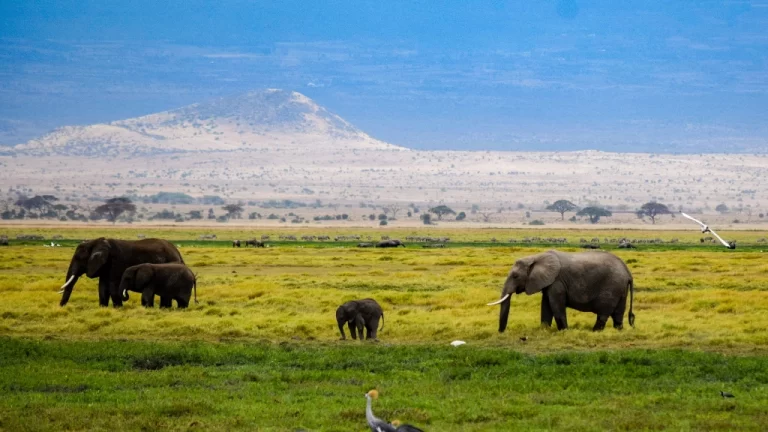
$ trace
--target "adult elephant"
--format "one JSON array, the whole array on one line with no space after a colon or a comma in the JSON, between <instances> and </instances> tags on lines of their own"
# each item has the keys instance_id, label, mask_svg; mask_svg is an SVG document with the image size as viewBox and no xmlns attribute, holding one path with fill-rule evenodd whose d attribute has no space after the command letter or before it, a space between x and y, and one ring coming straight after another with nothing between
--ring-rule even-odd
<instances>
[{"instance_id":1,"label":"adult elephant","mask_svg":"<svg viewBox=\"0 0 768 432\"><path fill-rule=\"evenodd\" d=\"M401 246L405 248L405 244L400 241L401 240L394 239L392 240L383 240L376 244L377 249L378 248L395 248L399 246Z\"/></svg>"},{"instance_id":2,"label":"adult elephant","mask_svg":"<svg viewBox=\"0 0 768 432\"><path fill-rule=\"evenodd\" d=\"M624 262L616 256L606 252L593 251L577 253L565 253L557 251L547 252L518 259L514 264L504 284L501 299L488 305L501 304L499 323L499 332L504 332L507 325L512 294L525 292L528 296L542 291L541 314L541 324L547 326L551 326L552 319L555 319L558 330L567 329L566 307L597 314L597 320L592 331L598 331L604 329L607 319L611 317L615 329L622 329L627 296L630 295L629 324L633 327L635 318L632 308L634 288L632 276Z\"/></svg>"},{"instance_id":3,"label":"adult elephant","mask_svg":"<svg viewBox=\"0 0 768 432\"><path fill-rule=\"evenodd\" d=\"M62 296L60 306L66 305L71 295L72 291L80 276L84 274L90 278L99 278L99 305L108 307L110 296L115 307L120 307L127 296L122 297L119 288L122 276L126 268L136 265L146 263L160 264L167 263L184 263L180 253L176 247L168 241L154 238L130 241L102 238L84 242L78 245L72 258L66 276L66 282L61 289ZM161 298L161 307L171 307L171 298Z\"/></svg>"}]
</instances>

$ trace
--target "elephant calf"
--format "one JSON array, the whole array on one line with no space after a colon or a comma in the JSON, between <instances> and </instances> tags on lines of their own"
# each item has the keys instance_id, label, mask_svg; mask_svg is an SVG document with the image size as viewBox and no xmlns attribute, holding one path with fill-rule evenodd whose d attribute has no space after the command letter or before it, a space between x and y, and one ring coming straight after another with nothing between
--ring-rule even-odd
<instances>
[{"instance_id":1,"label":"elephant calf","mask_svg":"<svg viewBox=\"0 0 768 432\"><path fill-rule=\"evenodd\" d=\"M154 307L154 296L158 295L162 298L168 298L176 301L179 308L187 308L193 289L195 293L195 303L197 303L196 292L196 277L186 265L182 264L141 264L127 268L123 274L121 281L120 288L124 298L127 298L127 291L142 292L142 306L149 307ZM171 301L160 307L171 307Z\"/></svg>"},{"instance_id":2,"label":"elephant calf","mask_svg":"<svg viewBox=\"0 0 768 432\"><path fill-rule=\"evenodd\" d=\"M348 324L349 330L353 339L356 339L356 329L360 336L360 340L364 339L363 329L365 328L367 334L365 338L377 340L377 335L379 320L380 318L382 322L381 330L384 325L384 316L383 311L379 304L373 299L367 298L366 299L349 301L340 306L336 312L336 319L341 335L341 340L345 340L344 323Z\"/></svg>"}]
</instances>

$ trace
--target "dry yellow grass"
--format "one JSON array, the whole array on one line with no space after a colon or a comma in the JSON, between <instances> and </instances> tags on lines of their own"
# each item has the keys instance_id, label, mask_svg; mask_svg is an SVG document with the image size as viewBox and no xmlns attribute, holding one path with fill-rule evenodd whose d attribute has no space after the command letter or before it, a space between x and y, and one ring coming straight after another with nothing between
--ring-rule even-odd
<instances>
[{"instance_id":1,"label":"dry yellow grass","mask_svg":"<svg viewBox=\"0 0 768 432\"><path fill-rule=\"evenodd\" d=\"M58 294L73 247L18 246L0 249L0 335L73 339L214 340L234 339L279 341L299 339L309 343L340 343L334 319L335 308L346 300L369 297L379 300L385 311L385 325L379 336L383 342L400 344L447 343L456 339L487 346L509 346L530 352L569 350L682 347L687 349L742 353L767 351L768 336L768 263L760 252L663 251L659 252L623 251L616 253L627 261L636 281L635 306L636 328L619 332L609 328L600 334L590 332L596 316L569 310L569 332L539 329L539 296L514 296L508 331L501 336L496 332L498 309L484 304L496 298L509 268L516 258L544 250L518 247L384 250L374 249L278 247L263 249L239 249L183 245L182 252L188 265L199 275L198 296L201 303L185 311L141 308L136 293L123 309L99 308L95 280L81 278L67 307L58 307ZM520 336L528 336L527 342L518 341Z\"/></svg>"}]
</instances>

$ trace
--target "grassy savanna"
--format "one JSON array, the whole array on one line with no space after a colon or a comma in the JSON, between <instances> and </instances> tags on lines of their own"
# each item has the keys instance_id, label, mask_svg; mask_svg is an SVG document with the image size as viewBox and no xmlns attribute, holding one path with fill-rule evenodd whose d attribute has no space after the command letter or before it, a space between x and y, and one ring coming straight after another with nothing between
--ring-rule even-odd
<instances>
[{"instance_id":1,"label":"grassy savanna","mask_svg":"<svg viewBox=\"0 0 768 432\"><path fill-rule=\"evenodd\" d=\"M635 278L636 329L591 333L595 315L568 310L570 331L560 332L538 328L540 295L514 297L507 333L497 334L498 308L484 305L497 297L513 260L548 248L509 246L386 250L282 245L264 249L236 249L192 241L201 233L173 230L166 237L179 241L186 262L198 275L198 304L185 311L143 309L134 293L123 309L98 308L95 280L81 278L67 307L59 307L57 293L73 250L72 241L59 248L15 244L0 250L0 359L0 427L12 430L112 429L145 430L364 430L364 392L376 386L383 393L374 410L381 416L419 424L430 430L593 430L597 429L766 430L768 419L768 262L759 250L703 249L694 243L686 250L624 250L615 252L627 262ZM380 344L338 340L334 309L346 299L375 297L386 311ZM481 239L489 233L446 231L449 238ZM93 238L110 232L64 231L65 238ZM735 392L736 400L722 400L719 389ZM459 338L468 344L455 349L447 344ZM135 238L135 230L119 230L123 238ZM526 235L580 237L580 233ZM649 232L649 238L681 235ZM765 233L734 233L751 239ZM160 236L163 232L141 231L148 236ZM640 239L644 232L623 235ZM229 236L217 230L219 239Z\"/></svg>"}]
</instances>

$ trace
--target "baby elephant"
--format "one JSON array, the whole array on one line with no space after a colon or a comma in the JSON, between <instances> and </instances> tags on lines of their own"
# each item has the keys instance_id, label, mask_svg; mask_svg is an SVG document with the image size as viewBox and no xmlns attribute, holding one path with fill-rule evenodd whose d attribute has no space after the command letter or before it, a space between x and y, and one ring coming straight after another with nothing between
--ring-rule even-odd
<instances>
[{"instance_id":1,"label":"baby elephant","mask_svg":"<svg viewBox=\"0 0 768 432\"><path fill-rule=\"evenodd\" d=\"M197 303L196 292L196 277L186 265L182 264L139 264L126 269L123 274L120 286L120 290L125 298L128 290L142 293L142 306L154 307L154 295L169 299L167 304L161 303L161 307L170 306L175 299L179 308L187 308L193 288L195 292L195 303Z\"/></svg>"},{"instance_id":2,"label":"baby elephant","mask_svg":"<svg viewBox=\"0 0 768 432\"><path fill-rule=\"evenodd\" d=\"M348 324L349 330L353 339L356 339L356 329L360 336L360 340L364 340L363 327L367 332L367 339L377 339L377 335L379 320L380 318L382 322L382 330L384 325L384 316L383 311L379 304L373 299L367 298L368 299L350 301L345 303L338 308L336 312L336 318L341 335L341 340L345 340L344 323Z\"/></svg>"}]
</instances>

